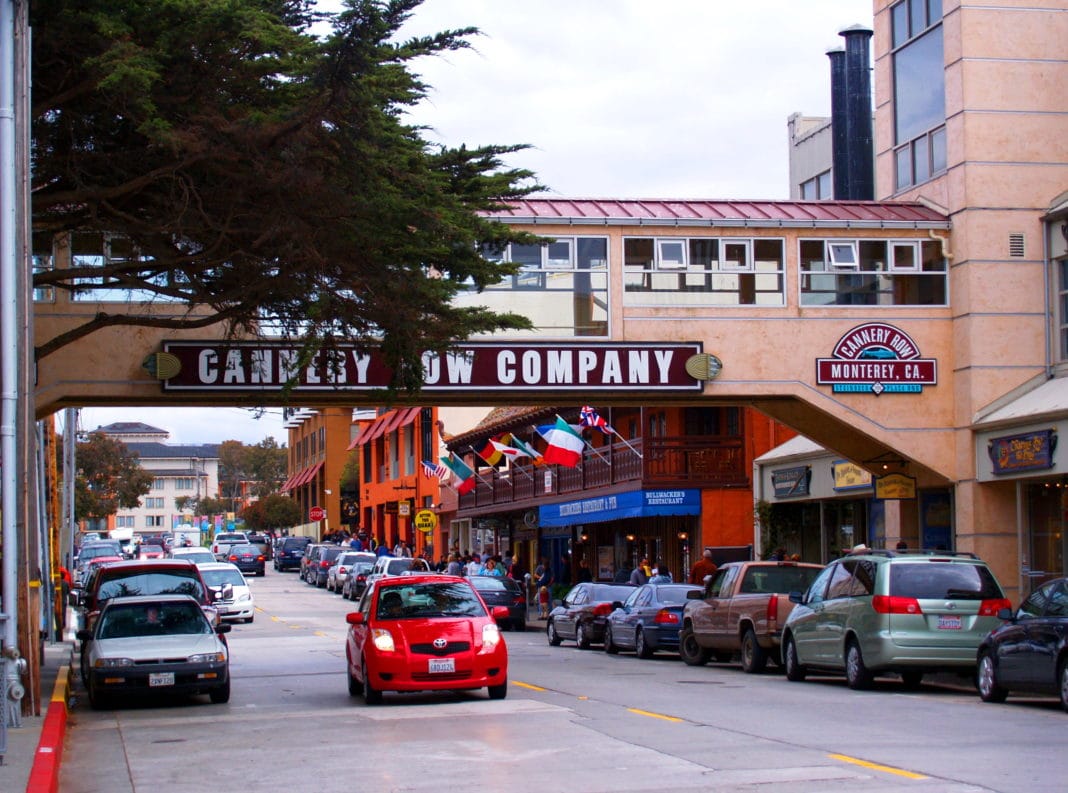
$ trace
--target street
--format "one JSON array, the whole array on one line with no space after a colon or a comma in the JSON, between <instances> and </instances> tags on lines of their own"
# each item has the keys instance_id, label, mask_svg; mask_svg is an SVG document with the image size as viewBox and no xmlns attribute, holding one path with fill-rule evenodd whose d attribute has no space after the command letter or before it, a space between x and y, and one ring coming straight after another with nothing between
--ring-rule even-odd
<instances>
[{"instance_id":1,"label":"street","mask_svg":"<svg viewBox=\"0 0 1068 793\"><path fill-rule=\"evenodd\" d=\"M347 694L344 667L345 614L354 604L302 583L295 574L268 570L266 578L250 578L258 609L254 624L236 626L229 635L233 694L228 705L210 705L206 697L175 701L129 702L114 710L93 712L78 683L61 777L61 793L233 790L284 791L435 791L468 788L516 791L829 791L1063 791L1068 764L1063 748L1068 719L1055 700L1012 698L1004 705L984 704L967 685L926 685L908 693L893 679L878 682L873 692L851 692L842 679L820 678L793 684L776 671L753 677L733 665L686 666L673 654L642 661L628 653L610 657L598 648L581 652L570 642L550 648L542 631L504 633L510 650L509 693L503 701L489 701L485 690L455 694L386 695L384 706L370 707Z\"/></svg>"}]
</instances>

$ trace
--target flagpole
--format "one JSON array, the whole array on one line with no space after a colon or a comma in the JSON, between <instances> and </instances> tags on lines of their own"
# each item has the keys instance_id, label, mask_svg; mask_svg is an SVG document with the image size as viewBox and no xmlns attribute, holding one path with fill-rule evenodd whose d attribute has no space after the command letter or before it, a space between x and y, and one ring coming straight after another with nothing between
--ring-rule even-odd
<instances>
[{"instance_id":1,"label":"flagpole","mask_svg":"<svg viewBox=\"0 0 1068 793\"><path fill-rule=\"evenodd\" d=\"M641 459L644 459L642 453L640 452L629 442L621 435L618 432L613 425L612 430L613 434L625 445Z\"/></svg>"}]
</instances>

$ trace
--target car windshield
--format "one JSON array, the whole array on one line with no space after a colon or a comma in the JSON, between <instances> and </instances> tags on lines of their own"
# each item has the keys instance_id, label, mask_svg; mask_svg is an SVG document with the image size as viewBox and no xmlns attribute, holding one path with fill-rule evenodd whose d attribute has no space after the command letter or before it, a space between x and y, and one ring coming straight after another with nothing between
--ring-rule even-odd
<instances>
[{"instance_id":1,"label":"car windshield","mask_svg":"<svg viewBox=\"0 0 1068 793\"><path fill-rule=\"evenodd\" d=\"M215 562L216 559L213 553L205 549L196 551L178 553L173 551L171 555L177 558L195 563L208 562Z\"/></svg>"},{"instance_id":2,"label":"car windshield","mask_svg":"<svg viewBox=\"0 0 1068 793\"><path fill-rule=\"evenodd\" d=\"M119 604L106 610L100 620L97 637L101 639L129 638L162 635L211 634L211 628L198 604L190 602L172 603L151 603Z\"/></svg>"},{"instance_id":3,"label":"car windshield","mask_svg":"<svg viewBox=\"0 0 1068 793\"><path fill-rule=\"evenodd\" d=\"M379 595L376 614L379 619L395 619L441 617L474 617L485 616L486 612L481 602L469 585L459 583L430 583L411 586L390 587L382 590Z\"/></svg>"},{"instance_id":4,"label":"car windshield","mask_svg":"<svg viewBox=\"0 0 1068 793\"><path fill-rule=\"evenodd\" d=\"M622 601L626 600L634 590L629 586L595 585L590 589L590 601L594 602L598 601L609 602L617 600Z\"/></svg>"},{"instance_id":5,"label":"car windshield","mask_svg":"<svg viewBox=\"0 0 1068 793\"><path fill-rule=\"evenodd\" d=\"M187 571L177 570L165 572L132 572L101 582L97 597L98 603L116 597L141 595L188 594L198 601L205 601L205 594L194 569Z\"/></svg>"},{"instance_id":6,"label":"car windshield","mask_svg":"<svg viewBox=\"0 0 1068 793\"><path fill-rule=\"evenodd\" d=\"M357 562L353 568L353 572L357 574L366 574L370 572L373 568L373 564L365 562Z\"/></svg>"},{"instance_id":7,"label":"car windshield","mask_svg":"<svg viewBox=\"0 0 1068 793\"><path fill-rule=\"evenodd\" d=\"M246 586L247 584L241 573L236 569L202 569L201 574L207 586L215 588L227 583L236 586Z\"/></svg>"},{"instance_id":8,"label":"car windshield","mask_svg":"<svg viewBox=\"0 0 1068 793\"><path fill-rule=\"evenodd\" d=\"M785 565L762 567L751 567L747 570L739 589L739 594L757 594L788 593L794 591L806 591L821 571L819 567L800 567Z\"/></svg>"},{"instance_id":9,"label":"car windshield","mask_svg":"<svg viewBox=\"0 0 1068 793\"><path fill-rule=\"evenodd\" d=\"M156 545L145 544L140 547L140 551L143 553L162 553L164 549L160 546Z\"/></svg>"},{"instance_id":10,"label":"car windshield","mask_svg":"<svg viewBox=\"0 0 1068 793\"><path fill-rule=\"evenodd\" d=\"M486 592L507 590L510 588L507 580L493 576L485 577L472 577L471 582L473 586L480 591L486 591Z\"/></svg>"},{"instance_id":11,"label":"car windshield","mask_svg":"<svg viewBox=\"0 0 1068 793\"><path fill-rule=\"evenodd\" d=\"M387 566L387 573L390 575L397 575L411 568L413 561L411 558L394 559L390 561Z\"/></svg>"},{"instance_id":12,"label":"car windshield","mask_svg":"<svg viewBox=\"0 0 1068 793\"><path fill-rule=\"evenodd\" d=\"M685 604L688 592L698 588L693 586L658 586L656 589L656 600L663 604L669 604L674 605Z\"/></svg>"},{"instance_id":13,"label":"car windshield","mask_svg":"<svg viewBox=\"0 0 1068 793\"><path fill-rule=\"evenodd\" d=\"M79 554L79 560L88 560L100 556L111 556L118 555L117 546L102 545L88 547L82 548Z\"/></svg>"},{"instance_id":14,"label":"car windshield","mask_svg":"<svg viewBox=\"0 0 1068 793\"><path fill-rule=\"evenodd\" d=\"M891 564L890 569L890 595L920 599L982 600L1003 598L1003 594L993 574L983 565L967 563L918 561L914 563Z\"/></svg>"},{"instance_id":15,"label":"car windshield","mask_svg":"<svg viewBox=\"0 0 1068 793\"><path fill-rule=\"evenodd\" d=\"M241 545L236 545L231 548L231 554L246 554L257 555L259 552L259 548L250 544L243 544Z\"/></svg>"}]
</instances>

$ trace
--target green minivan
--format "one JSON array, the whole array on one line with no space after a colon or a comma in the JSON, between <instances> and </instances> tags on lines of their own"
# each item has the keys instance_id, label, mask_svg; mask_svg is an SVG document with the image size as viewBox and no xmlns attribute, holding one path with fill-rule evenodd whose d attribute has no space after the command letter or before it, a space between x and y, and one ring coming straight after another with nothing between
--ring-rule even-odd
<instances>
[{"instance_id":1,"label":"green minivan","mask_svg":"<svg viewBox=\"0 0 1068 793\"><path fill-rule=\"evenodd\" d=\"M864 551L831 562L804 593L790 593L796 605L783 628L783 659L788 680L802 681L810 670L845 675L852 689L868 689L877 674L897 673L907 687L918 687L926 672L974 673L977 649L983 637L1000 624L998 610L1012 606L986 564L971 554L941 551Z\"/></svg>"}]
</instances>

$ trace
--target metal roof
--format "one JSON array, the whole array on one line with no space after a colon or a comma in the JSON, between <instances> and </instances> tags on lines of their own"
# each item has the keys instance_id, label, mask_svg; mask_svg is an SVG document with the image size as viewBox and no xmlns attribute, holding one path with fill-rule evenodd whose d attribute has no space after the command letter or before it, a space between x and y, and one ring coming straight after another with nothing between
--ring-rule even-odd
<instances>
[{"instance_id":1,"label":"metal roof","mask_svg":"<svg viewBox=\"0 0 1068 793\"><path fill-rule=\"evenodd\" d=\"M660 199L534 198L530 197L510 202L510 209L482 214L512 224L696 226L799 227L934 228L948 229L951 223L947 216L920 202Z\"/></svg>"}]
</instances>

